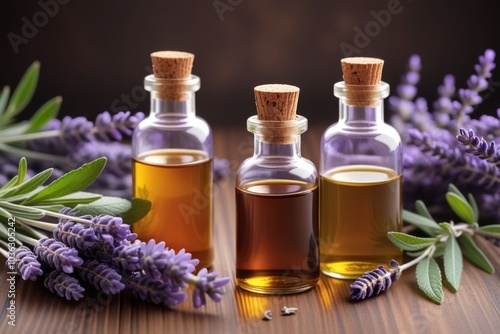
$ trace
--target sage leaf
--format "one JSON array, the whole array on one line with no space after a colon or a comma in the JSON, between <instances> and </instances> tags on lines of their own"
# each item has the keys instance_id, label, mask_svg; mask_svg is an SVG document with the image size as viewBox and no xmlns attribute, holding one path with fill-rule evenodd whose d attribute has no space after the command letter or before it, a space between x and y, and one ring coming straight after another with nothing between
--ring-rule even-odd
<instances>
[{"instance_id":1,"label":"sage leaf","mask_svg":"<svg viewBox=\"0 0 500 334\"><path fill-rule=\"evenodd\" d=\"M4 199L8 199L14 196L17 196L29 193L34 190L41 186L51 175L54 169L50 168L37 174L27 181L14 187L9 188L5 191L0 190L0 198Z\"/></svg>"},{"instance_id":2,"label":"sage leaf","mask_svg":"<svg viewBox=\"0 0 500 334\"><path fill-rule=\"evenodd\" d=\"M152 203L147 200L139 198L133 198L131 201L132 206L128 211L122 214L123 220L130 225L131 225L137 222L147 215L150 210Z\"/></svg>"},{"instance_id":3,"label":"sage leaf","mask_svg":"<svg viewBox=\"0 0 500 334\"><path fill-rule=\"evenodd\" d=\"M456 214L467 223L471 224L472 223L476 222L476 216L472 207L463 196L460 196L454 193L448 192L446 195L446 199L449 205Z\"/></svg>"},{"instance_id":4,"label":"sage leaf","mask_svg":"<svg viewBox=\"0 0 500 334\"><path fill-rule=\"evenodd\" d=\"M88 215L96 216L100 214L105 214L113 216L120 216L131 208L131 204L128 200L118 197L104 196L97 200L90 203L86 204L77 205L74 209L75 213L80 216L90 214Z\"/></svg>"},{"instance_id":5,"label":"sage leaf","mask_svg":"<svg viewBox=\"0 0 500 334\"><path fill-rule=\"evenodd\" d=\"M18 175L17 184L21 184L24 180L26 176L27 170L27 162L25 157L22 157L19 162L18 169Z\"/></svg>"},{"instance_id":6,"label":"sage leaf","mask_svg":"<svg viewBox=\"0 0 500 334\"><path fill-rule=\"evenodd\" d=\"M45 214L42 210L27 206L15 204L8 202L4 201L0 201L0 207L11 213L13 216L17 216L23 218L38 220L44 217L46 215Z\"/></svg>"},{"instance_id":7,"label":"sage leaf","mask_svg":"<svg viewBox=\"0 0 500 334\"><path fill-rule=\"evenodd\" d=\"M62 98L58 96L58 97L53 98L40 107L30 119L28 128L26 129L26 133L35 132L43 128L50 120L55 118L59 112L60 106L62 102Z\"/></svg>"},{"instance_id":8,"label":"sage leaf","mask_svg":"<svg viewBox=\"0 0 500 334\"><path fill-rule=\"evenodd\" d=\"M468 234L463 233L458 239L458 242L463 252L464 257L481 269L485 271L490 274L492 274L496 271L492 264L484 253L475 242L472 237Z\"/></svg>"},{"instance_id":9,"label":"sage leaf","mask_svg":"<svg viewBox=\"0 0 500 334\"><path fill-rule=\"evenodd\" d=\"M16 185L17 184L18 176L16 175L1 188L0 187L0 191L3 190L8 189Z\"/></svg>"},{"instance_id":10,"label":"sage leaf","mask_svg":"<svg viewBox=\"0 0 500 334\"><path fill-rule=\"evenodd\" d=\"M478 228L479 231L484 232L485 232L491 235L500 236L500 225L486 225Z\"/></svg>"},{"instance_id":11,"label":"sage leaf","mask_svg":"<svg viewBox=\"0 0 500 334\"><path fill-rule=\"evenodd\" d=\"M441 272L439 267L436 261L433 257L426 257L417 264L416 269L416 275L417 283L421 291L425 293L425 295L433 301L439 304L443 302L444 297L442 285L442 281Z\"/></svg>"},{"instance_id":12,"label":"sage leaf","mask_svg":"<svg viewBox=\"0 0 500 334\"><path fill-rule=\"evenodd\" d=\"M4 123L3 125L9 124L12 118L24 109L29 102L30 102L36 88L38 80L40 64L38 61L35 61L26 71L14 91L7 107L4 115L2 119Z\"/></svg>"},{"instance_id":13,"label":"sage leaf","mask_svg":"<svg viewBox=\"0 0 500 334\"><path fill-rule=\"evenodd\" d=\"M61 197L55 198L51 198L43 200L37 202L37 206L48 205L54 205L58 204L63 205L69 207L73 207L79 204L84 204L91 203L103 197L102 195L94 193L89 192L85 192L79 191L81 192L77 192Z\"/></svg>"},{"instance_id":14,"label":"sage leaf","mask_svg":"<svg viewBox=\"0 0 500 334\"><path fill-rule=\"evenodd\" d=\"M442 232L440 227L435 221L428 218L412 212L403 209L403 220L419 228L427 234L431 236L435 236Z\"/></svg>"},{"instance_id":15,"label":"sage leaf","mask_svg":"<svg viewBox=\"0 0 500 334\"><path fill-rule=\"evenodd\" d=\"M6 107L10 94L10 90L9 86L4 86L0 95L0 118L1 118L3 113L4 113Z\"/></svg>"},{"instance_id":16,"label":"sage leaf","mask_svg":"<svg viewBox=\"0 0 500 334\"><path fill-rule=\"evenodd\" d=\"M455 292L458 291L460 281L463 269L463 262L462 253L459 245L454 235L453 228L449 223L440 224L443 228L448 230L449 237L446 241L445 245L445 249L443 258L445 275L446 279L451 286Z\"/></svg>"},{"instance_id":17,"label":"sage leaf","mask_svg":"<svg viewBox=\"0 0 500 334\"><path fill-rule=\"evenodd\" d=\"M106 163L106 157L96 158L94 161L85 164L80 167L65 174L51 183L46 187L24 201L23 204L29 205L39 203L48 199L59 198L84 189L90 185L101 173Z\"/></svg>"},{"instance_id":18,"label":"sage leaf","mask_svg":"<svg viewBox=\"0 0 500 334\"><path fill-rule=\"evenodd\" d=\"M388 237L393 244L402 249L408 251L416 251L424 249L438 242L438 238L426 238L418 237L403 233L399 232L388 232Z\"/></svg>"},{"instance_id":19,"label":"sage leaf","mask_svg":"<svg viewBox=\"0 0 500 334\"><path fill-rule=\"evenodd\" d=\"M473 210L475 218L475 222L478 222L479 220L480 215L479 210L477 203L475 199L472 195L473 194L468 194L469 203L471 207Z\"/></svg>"},{"instance_id":20,"label":"sage leaf","mask_svg":"<svg viewBox=\"0 0 500 334\"><path fill-rule=\"evenodd\" d=\"M429 212L425 204L422 200L417 200L415 204L416 210L419 215L429 219L430 220L435 221L431 214Z\"/></svg>"},{"instance_id":21,"label":"sage leaf","mask_svg":"<svg viewBox=\"0 0 500 334\"><path fill-rule=\"evenodd\" d=\"M448 192L455 194L461 198L465 201L466 201L466 199L464 195L462 193L455 185L451 184L449 184L448 187Z\"/></svg>"}]
</instances>

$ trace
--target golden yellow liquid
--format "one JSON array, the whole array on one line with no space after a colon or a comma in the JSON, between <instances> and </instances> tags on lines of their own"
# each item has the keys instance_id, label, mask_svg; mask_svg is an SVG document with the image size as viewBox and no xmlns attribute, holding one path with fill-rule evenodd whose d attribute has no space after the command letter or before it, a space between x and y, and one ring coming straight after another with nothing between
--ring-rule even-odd
<instances>
[{"instance_id":1,"label":"golden yellow liquid","mask_svg":"<svg viewBox=\"0 0 500 334\"><path fill-rule=\"evenodd\" d=\"M320 176L320 268L323 273L333 277L351 279L357 278L380 265L387 265L391 259L402 262L402 251L387 238L387 231L401 231L402 225L402 178L393 170L381 167L360 165L335 168Z\"/></svg>"},{"instance_id":2,"label":"golden yellow liquid","mask_svg":"<svg viewBox=\"0 0 500 334\"><path fill-rule=\"evenodd\" d=\"M254 292L266 294L285 294L305 291L315 286L319 278L318 229L318 187L307 183L288 180L265 180L247 184L240 188L236 187L236 215L237 219L236 238L236 280L239 287Z\"/></svg>"},{"instance_id":3,"label":"golden yellow liquid","mask_svg":"<svg viewBox=\"0 0 500 334\"><path fill-rule=\"evenodd\" d=\"M165 241L167 247L173 249L177 252L183 248L200 261L199 268L210 267L213 260L212 222L213 218L213 184L212 161L204 151L164 149L146 152L133 160L133 196L150 200L152 205L150 212L140 221L132 225L133 232L137 233L139 239L146 242L154 238L157 242Z\"/></svg>"}]
</instances>

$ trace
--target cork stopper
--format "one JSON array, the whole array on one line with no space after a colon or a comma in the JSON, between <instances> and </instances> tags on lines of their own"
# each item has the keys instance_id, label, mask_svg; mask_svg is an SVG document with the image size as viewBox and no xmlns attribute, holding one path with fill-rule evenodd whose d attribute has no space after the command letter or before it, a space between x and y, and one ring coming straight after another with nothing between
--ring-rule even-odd
<instances>
[{"instance_id":1,"label":"cork stopper","mask_svg":"<svg viewBox=\"0 0 500 334\"><path fill-rule=\"evenodd\" d=\"M384 62L382 59L366 57L350 57L341 60L341 64L344 82L347 90L347 102L349 105L362 106L375 106L377 102L378 96L374 86L378 86L381 82L382 72Z\"/></svg>"},{"instance_id":2,"label":"cork stopper","mask_svg":"<svg viewBox=\"0 0 500 334\"><path fill-rule=\"evenodd\" d=\"M158 89L157 96L161 99L172 101L182 101L187 99L187 95L185 92L185 86L182 82L182 79L190 78L194 59L194 54L178 51L159 51L151 53L154 77L160 79L181 79L178 81L163 85Z\"/></svg>"},{"instance_id":3,"label":"cork stopper","mask_svg":"<svg viewBox=\"0 0 500 334\"><path fill-rule=\"evenodd\" d=\"M268 142L285 143L289 143L295 140L293 137L295 133L289 121L295 121L297 116L296 113L300 88L295 86L282 84L268 84L254 87L255 99L258 119L262 121L272 121L273 125L268 127L264 136L264 140Z\"/></svg>"}]
</instances>

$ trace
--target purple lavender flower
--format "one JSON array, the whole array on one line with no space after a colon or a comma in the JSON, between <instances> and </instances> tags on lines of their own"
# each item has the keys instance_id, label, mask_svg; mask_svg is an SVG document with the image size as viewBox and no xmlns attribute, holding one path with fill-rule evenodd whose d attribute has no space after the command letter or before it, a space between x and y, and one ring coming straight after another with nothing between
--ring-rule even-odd
<instances>
[{"instance_id":1,"label":"purple lavender flower","mask_svg":"<svg viewBox=\"0 0 500 334\"><path fill-rule=\"evenodd\" d=\"M482 159L487 161L492 164L500 164L500 151L496 149L496 145L493 141L489 143L483 138L477 137L472 129L467 132L465 129L461 128L457 137L458 141L467 147L466 150L467 153L472 154Z\"/></svg>"},{"instance_id":2,"label":"purple lavender flower","mask_svg":"<svg viewBox=\"0 0 500 334\"><path fill-rule=\"evenodd\" d=\"M137 234L131 232L129 224L124 224L122 217L115 217L108 215L99 215L91 219L91 226L99 237L111 244L118 244L124 240L131 241L137 238Z\"/></svg>"},{"instance_id":3,"label":"purple lavender flower","mask_svg":"<svg viewBox=\"0 0 500 334\"><path fill-rule=\"evenodd\" d=\"M112 257L111 262L114 267L120 270L136 271L141 269L140 256L141 246L141 242L138 240L136 240L132 243L126 244L124 243L114 248Z\"/></svg>"},{"instance_id":4,"label":"purple lavender flower","mask_svg":"<svg viewBox=\"0 0 500 334\"><path fill-rule=\"evenodd\" d=\"M123 290L125 286L121 281L121 275L119 274L112 268L107 265L96 260L87 260L82 266L78 266L77 271L80 277L94 286L98 290L102 290L104 293L112 295L116 294Z\"/></svg>"},{"instance_id":5,"label":"purple lavender flower","mask_svg":"<svg viewBox=\"0 0 500 334\"><path fill-rule=\"evenodd\" d=\"M494 245L497 247L500 247L500 237L491 235L482 235L484 238L485 239L489 241Z\"/></svg>"},{"instance_id":6,"label":"purple lavender flower","mask_svg":"<svg viewBox=\"0 0 500 334\"><path fill-rule=\"evenodd\" d=\"M144 118L144 114L140 112L134 115L129 112L120 111L112 116L106 111L97 116L95 123L96 131L96 137L100 140L107 142L112 141L121 141L123 138L123 134L128 136L132 135L133 130L138 123Z\"/></svg>"},{"instance_id":7,"label":"purple lavender flower","mask_svg":"<svg viewBox=\"0 0 500 334\"><path fill-rule=\"evenodd\" d=\"M156 304L162 304L166 306L174 306L184 301L187 297L184 291L183 291L177 286L172 286L169 282L165 282L159 279L155 279L148 275L136 272L122 279L127 288L131 290L133 296L143 301L147 301Z\"/></svg>"},{"instance_id":8,"label":"purple lavender flower","mask_svg":"<svg viewBox=\"0 0 500 334\"><path fill-rule=\"evenodd\" d=\"M221 297L224 293L224 286L230 281L230 277L225 277L218 279L216 279L218 275L217 272L208 273L208 269L204 268L197 273L195 289L193 293L193 307L198 308L206 304L206 298L205 294L209 296L213 301L218 302L221 300Z\"/></svg>"},{"instance_id":9,"label":"purple lavender flower","mask_svg":"<svg viewBox=\"0 0 500 334\"><path fill-rule=\"evenodd\" d=\"M78 251L74 248L68 247L63 243L51 238L44 237L38 241L38 244L34 248L34 253L42 260L55 269L68 273L73 273L74 266L83 264L83 260L78 255Z\"/></svg>"},{"instance_id":10,"label":"purple lavender flower","mask_svg":"<svg viewBox=\"0 0 500 334\"><path fill-rule=\"evenodd\" d=\"M97 237L94 231L91 227L87 227L79 223L70 220L64 219L60 219L60 221L57 225L53 232L54 239L58 240L69 246L81 251L85 251L85 250L93 247L99 239Z\"/></svg>"},{"instance_id":11,"label":"purple lavender flower","mask_svg":"<svg viewBox=\"0 0 500 334\"><path fill-rule=\"evenodd\" d=\"M30 280L34 281L40 276L44 274L41 268L41 265L38 261L35 254L26 246L20 246L15 250L15 254L14 258L16 271L21 275L24 280Z\"/></svg>"},{"instance_id":12,"label":"purple lavender flower","mask_svg":"<svg viewBox=\"0 0 500 334\"><path fill-rule=\"evenodd\" d=\"M388 289L392 284L395 281L400 277L401 271L398 263L394 260L390 260L390 266L392 269L388 270L383 266L379 266L377 269L367 272L353 283L349 287L351 299L356 300L362 300L371 296L374 294L378 294Z\"/></svg>"},{"instance_id":13,"label":"purple lavender flower","mask_svg":"<svg viewBox=\"0 0 500 334\"><path fill-rule=\"evenodd\" d=\"M73 118L69 116L65 116L61 122L60 133L61 131L60 137L61 141L69 146L76 146L77 143L84 141L91 141L93 137L92 131L93 129L93 123L89 121L83 116Z\"/></svg>"},{"instance_id":14,"label":"purple lavender flower","mask_svg":"<svg viewBox=\"0 0 500 334\"><path fill-rule=\"evenodd\" d=\"M66 273L56 270L50 273L46 278L44 282L45 287L49 289L53 293L55 293L62 297L64 297L68 300L78 300L82 298L85 290L80 284L80 282L75 278L66 274Z\"/></svg>"}]
</instances>

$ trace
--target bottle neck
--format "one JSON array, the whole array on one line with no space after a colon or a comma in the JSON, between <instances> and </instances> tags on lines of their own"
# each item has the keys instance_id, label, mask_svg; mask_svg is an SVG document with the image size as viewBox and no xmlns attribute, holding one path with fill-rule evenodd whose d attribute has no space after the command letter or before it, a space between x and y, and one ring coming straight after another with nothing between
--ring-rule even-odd
<instances>
[{"instance_id":1,"label":"bottle neck","mask_svg":"<svg viewBox=\"0 0 500 334\"><path fill-rule=\"evenodd\" d=\"M187 78L177 79L172 79L158 78L153 75L148 75L145 79L144 84L146 90L150 91L151 97L150 105L151 107L151 115L158 118L176 119L190 117L196 115L195 104L195 93L200 87L200 78L194 75Z\"/></svg>"},{"instance_id":2,"label":"bottle neck","mask_svg":"<svg viewBox=\"0 0 500 334\"><path fill-rule=\"evenodd\" d=\"M195 92L188 92L186 100L176 101L172 101L164 99L158 96L155 92L151 92L151 98L150 102L151 110L151 115L158 118L176 118L191 117L196 115Z\"/></svg>"},{"instance_id":3,"label":"bottle neck","mask_svg":"<svg viewBox=\"0 0 500 334\"><path fill-rule=\"evenodd\" d=\"M266 158L276 157L287 158L299 157L301 153L300 140L300 135L307 130L307 119L302 116L297 115L295 120L281 121L258 120L258 116L251 116L247 121L247 129L254 134L254 157Z\"/></svg>"},{"instance_id":4,"label":"bottle neck","mask_svg":"<svg viewBox=\"0 0 500 334\"><path fill-rule=\"evenodd\" d=\"M359 124L364 123L369 124L384 123L384 111L383 102L381 99L376 106L356 106L348 105L345 99L340 99L339 104L339 122L347 123L352 124Z\"/></svg>"},{"instance_id":5,"label":"bottle neck","mask_svg":"<svg viewBox=\"0 0 500 334\"><path fill-rule=\"evenodd\" d=\"M268 138L264 138L263 136L255 134L254 137L254 156L258 158L291 158L300 157L301 153L301 146L300 135L292 137L283 138L283 142L273 142L268 141Z\"/></svg>"},{"instance_id":6,"label":"bottle neck","mask_svg":"<svg viewBox=\"0 0 500 334\"><path fill-rule=\"evenodd\" d=\"M344 123L355 126L370 126L382 123L384 122L384 106L383 101L389 94L389 85L383 81L377 85L347 85L343 82L339 82L334 85L334 95L339 98L339 123Z\"/></svg>"}]
</instances>

